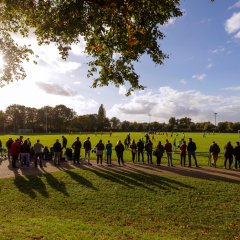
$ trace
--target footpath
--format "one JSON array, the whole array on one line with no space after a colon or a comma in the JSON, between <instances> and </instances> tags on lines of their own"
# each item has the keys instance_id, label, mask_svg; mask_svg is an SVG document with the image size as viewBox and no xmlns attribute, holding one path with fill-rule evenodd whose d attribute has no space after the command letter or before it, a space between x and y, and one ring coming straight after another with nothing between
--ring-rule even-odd
<instances>
[{"instance_id":1,"label":"footpath","mask_svg":"<svg viewBox=\"0 0 240 240\"><path fill-rule=\"evenodd\" d=\"M199 168L191 167L182 167L178 165L173 167L169 167L165 165L158 166L155 164L150 165L146 164L138 163L135 164L131 163L127 163L123 166L119 167L115 161L112 166L108 166L104 161L103 165L97 165L95 160L91 160L91 165L87 165L87 164L83 162L75 165L70 161L60 163L60 166L54 166L51 160L43 163L43 168L35 168L32 162L29 167L12 168L9 160L5 159L0 159L0 178L9 178L19 176L33 175L50 173L58 171L62 171L71 170L78 168L88 169L91 168L101 168L101 170L105 169L106 171L110 171L111 169L118 170L122 170L130 172L146 173L150 174L161 175L172 175L185 176L197 178L221 181L231 182L240 184L240 170L231 169L231 170L226 169L222 168L216 168L204 166Z\"/></svg>"}]
</instances>

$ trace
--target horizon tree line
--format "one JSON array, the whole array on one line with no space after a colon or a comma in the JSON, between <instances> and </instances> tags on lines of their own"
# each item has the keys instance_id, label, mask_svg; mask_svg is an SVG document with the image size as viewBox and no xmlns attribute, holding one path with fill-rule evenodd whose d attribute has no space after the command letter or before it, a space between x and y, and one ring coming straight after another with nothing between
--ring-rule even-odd
<instances>
[{"instance_id":1,"label":"horizon tree line","mask_svg":"<svg viewBox=\"0 0 240 240\"><path fill-rule=\"evenodd\" d=\"M16 104L14 104L7 107L5 111L0 111L0 133L17 133L19 129L32 129L34 133L42 133L71 132L90 132L121 131L137 131L141 132L156 131L165 132L163 131L186 132L211 132L215 131L220 132L227 132L231 133L240 130L240 122L234 122L227 121L223 122L219 122L216 126L209 121L205 122L198 122L194 123L189 117L179 118L171 117L167 123L161 123L156 121L152 122L131 122L126 120L122 121L116 117L110 118L106 117L106 111L102 103L100 106L97 113L92 114L78 115L73 109L69 108L62 104L53 107L49 106L45 106L39 109Z\"/></svg>"}]
</instances>

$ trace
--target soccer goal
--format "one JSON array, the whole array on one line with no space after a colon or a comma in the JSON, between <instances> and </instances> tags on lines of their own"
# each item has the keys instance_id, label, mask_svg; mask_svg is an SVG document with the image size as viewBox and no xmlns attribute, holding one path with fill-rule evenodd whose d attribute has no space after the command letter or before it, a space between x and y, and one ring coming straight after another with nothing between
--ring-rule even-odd
<instances>
[{"instance_id":1,"label":"soccer goal","mask_svg":"<svg viewBox=\"0 0 240 240\"><path fill-rule=\"evenodd\" d=\"M33 129L18 129L18 134L32 134L33 133Z\"/></svg>"}]
</instances>

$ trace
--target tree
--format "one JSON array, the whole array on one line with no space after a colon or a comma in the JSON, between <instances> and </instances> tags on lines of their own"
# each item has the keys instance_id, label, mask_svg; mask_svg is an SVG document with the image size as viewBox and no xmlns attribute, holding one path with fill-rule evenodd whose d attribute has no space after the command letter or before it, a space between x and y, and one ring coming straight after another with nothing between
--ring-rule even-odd
<instances>
[{"instance_id":1,"label":"tree","mask_svg":"<svg viewBox=\"0 0 240 240\"><path fill-rule=\"evenodd\" d=\"M6 119L8 123L8 128L11 129L16 132L18 129L25 128L26 116L26 107L21 105L14 104L9 106L8 106L5 112L6 114Z\"/></svg>"},{"instance_id":2,"label":"tree","mask_svg":"<svg viewBox=\"0 0 240 240\"><path fill-rule=\"evenodd\" d=\"M67 107L64 105L56 105L53 110L53 116L55 130L58 131L63 132L61 131L66 131L70 130L69 128L69 124L72 119L76 116L76 114L73 109L71 109Z\"/></svg>"},{"instance_id":3,"label":"tree","mask_svg":"<svg viewBox=\"0 0 240 240\"><path fill-rule=\"evenodd\" d=\"M106 125L106 111L103 105L104 104L101 104L98 110L98 115L97 119L98 121L98 129L99 131L103 131Z\"/></svg>"},{"instance_id":4,"label":"tree","mask_svg":"<svg viewBox=\"0 0 240 240\"><path fill-rule=\"evenodd\" d=\"M12 33L19 34L24 37L28 37L31 34L35 34L39 45L52 43L56 44L63 59L67 58L72 45L84 40L85 46L84 50L91 58L88 64L90 68L88 76L95 78L91 87L105 86L111 83L118 86L128 83L129 87L127 95L136 89L141 89L145 88L139 82L139 76L135 73L134 62L138 61L143 54L148 54L155 64L162 64L167 55L160 50L159 40L163 39L164 35L161 31L160 26L165 24L172 18L182 16L179 4L180 0L134 0L70 0L66 1L62 0L21 0L17 1L1 0L0 17L1 24L0 39L0 50L5 59L5 65L3 73L1 77L1 84L17 79L23 79L26 75L22 66L23 60L29 60L29 55L34 53L27 45L20 46L12 39Z\"/></svg>"},{"instance_id":5,"label":"tree","mask_svg":"<svg viewBox=\"0 0 240 240\"><path fill-rule=\"evenodd\" d=\"M117 118L116 117L112 117L110 120L110 122L112 129L116 130L119 129L120 125L121 125L121 121Z\"/></svg>"},{"instance_id":6,"label":"tree","mask_svg":"<svg viewBox=\"0 0 240 240\"><path fill-rule=\"evenodd\" d=\"M170 130L172 130L177 127L178 122L175 117L171 117L169 120L169 124L168 122Z\"/></svg>"},{"instance_id":7,"label":"tree","mask_svg":"<svg viewBox=\"0 0 240 240\"><path fill-rule=\"evenodd\" d=\"M0 132L5 132L5 113L4 112L0 110Z\"/></svg>"}]
</instances>

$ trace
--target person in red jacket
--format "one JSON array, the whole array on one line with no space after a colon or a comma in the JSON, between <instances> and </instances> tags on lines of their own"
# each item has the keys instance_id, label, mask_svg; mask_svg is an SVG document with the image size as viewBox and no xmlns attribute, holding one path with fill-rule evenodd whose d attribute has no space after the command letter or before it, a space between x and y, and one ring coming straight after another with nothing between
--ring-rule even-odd
<instances>
[{"instance_id":1,"label":"person in red jacket","mask_svg":"<svg viewBox=\"0 0 240 240\"><path fill-rule=\"evenodd\" d=\"M11 144L11 148L10 150L12 158L12 166L13 168L17 168L16 163L17 162L20 151L20 146L19 139L17 139Z\"/></svg>"},{"instance_id":2,"label":"person in red jacket","mask_svg":"<svg viewBox=\"0 0 240 240\"><path fill-rule=\"evenodd\" d=\"M186 141L183 140L179 147L180 151L181 166L184 166L185 168L186 160L186 152L187 148Z\"/></svg>"}]
</instances>

